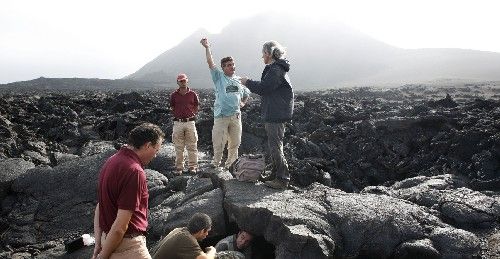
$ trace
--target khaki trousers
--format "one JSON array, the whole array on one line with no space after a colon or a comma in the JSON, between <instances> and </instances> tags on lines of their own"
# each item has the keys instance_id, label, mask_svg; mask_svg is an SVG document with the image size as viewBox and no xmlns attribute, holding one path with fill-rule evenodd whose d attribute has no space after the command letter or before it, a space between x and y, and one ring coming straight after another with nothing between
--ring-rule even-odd
<instances>
[{"instance_id":1,"label":"khaki trousers","mask_svg":"<svg viewBox=\"0 0 500 259\"><path fill-rule=\"evenodd\" d=\"M146 244L146 237L141 235L142 236L137 236L133 238L123 238L120 244L110 256L109 259L122 259L120 258L126 259L130 258L139 259L152 259L148 251ZM101 238L101 244L104 244L106 241L106 233L103 232Z\"/></svg>"},{"instance_id":2,"label":"khaki trousers","mask_svg":"<svg viewBox=\"0 0 500 259\"><path fill-rule=\"evenodd\" d=\"M240 145L241 141L242 127L240 113L231 116L215 118L214 121L214 125L212 131L212 139L214 156L212 164L216 166L221 166L221 162L224 148L227 142L228 156L226 160L225 167L228 168L238 157L238 149Z\"/></svg>"},{"instance_id":3,"label":"khaki trousers","mask_svg":"<svg viewBox=\"0 0 500 259\"><path fill-rule=\"evenodd\" d=\"M176 170L182 170L184 167L184 152L187 148L188 160L188 167L191 169L196 169L198 162L197 151L198 153L197 146L198 136L196 128L194 121L182 122L174 121L172 137L172 143L174 144L176 155L175 164Z\"/></svg>"}]
</instances>

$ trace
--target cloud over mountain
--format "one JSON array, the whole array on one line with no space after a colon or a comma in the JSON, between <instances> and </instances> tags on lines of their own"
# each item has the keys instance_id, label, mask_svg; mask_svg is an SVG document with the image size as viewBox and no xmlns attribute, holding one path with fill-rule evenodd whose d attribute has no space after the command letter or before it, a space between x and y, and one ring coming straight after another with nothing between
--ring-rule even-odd
<instances>
[{"instance_id":1,"label":"cloud over mountain","mask_svg":"<svg viewBox=\"0 0 500 259\"><path fill-rule=\"evenodd\" d=\"M454 79L489 80L500 80L500 53L458 49L402 49L386 44L341 23L314 21L296 17L271 14L263 14L249 18L235 21L217 34L210 34L205 30L198 30L178 45L166 51L134 73L126 77L130 79L175 84L175 75L181 72L187 73L194 88L211 87L211 82L203 48L198 41L203 37L208 37L212 44L212 50L216 64L224 56L233 56L236 60L237 75L246 75L252 78L259 78L264 65L261 58L261 48L264 41L275 40L287 47L291 65L290 76L296 89L324 88L338 86L367 85L395 85L447 78Z\"/></svg>"}]
</instances>

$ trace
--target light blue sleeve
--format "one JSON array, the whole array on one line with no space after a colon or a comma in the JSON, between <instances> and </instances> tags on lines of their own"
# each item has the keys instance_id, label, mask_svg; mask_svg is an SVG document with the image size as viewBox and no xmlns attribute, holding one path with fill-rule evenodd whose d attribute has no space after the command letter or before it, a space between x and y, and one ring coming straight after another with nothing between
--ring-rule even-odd
<instances>
[{"instance_id":1,"label":"light blue sleeve","mask_svg":"<svg viewBox=\"0 0 500 259\"><path fill-rule=\"evenodd\" d=\"M248 97L250 94L250 90L245 86L243 86L243 97Z\"/></svg>"},{"instance_id":2,"label":"light blue sleeve","mask_svg":"<svg viewBox=\"0 0 500 259\"><path fill-rule=\"evenodd\" d=\"M210 70L211 76L214 83L217 84L217 82L221 80L221 73L222 73L219 69L215 68L211 69Z\"/></svg>"}]
</instances>

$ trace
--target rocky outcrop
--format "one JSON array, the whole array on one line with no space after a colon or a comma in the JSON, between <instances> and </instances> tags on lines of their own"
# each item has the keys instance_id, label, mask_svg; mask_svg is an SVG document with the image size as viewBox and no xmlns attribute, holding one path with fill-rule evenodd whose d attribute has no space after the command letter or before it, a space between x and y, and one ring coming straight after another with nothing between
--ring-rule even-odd
<instances>
[{"instance_id":1,"label":"rocky outcrop","mask_svg":"<svg viewBox=\"0 0 500 259\"><path fill-rule=\"evenodd\" d=\"M3 245L8 245L15 248L42 243L61 238L70 238L75 235L79 236L83 233L93 233L92 219L96 204L97 179L101 167L105 161L116 150L110 150L106 152L69 161L53 168L49 167L34 168L23 174L13 181L11 194L5 198L2 204L2 213L5 217L6 226L0 240ZM151 200L165 192L168 181L166 177L153 170L146 170Z\"/></svg>"},{"instance_id":2,"label":"rocky outcrop","mask_svg":"<svg viewBox=\"0 0 500 259\"><path fill-rule=\"evenodd\" d=\"M379 185L421 175L430 176L449 173L468 176L473 190L494 190L500 182L497 172L500 168L499 160L500 140L498 131L500 114L500 103L495 99L488 99L495 90L487 88L434 88L422 86L405 86L393 89L372 89L368 88L342 89L297 93L293 121L287 124L284 149L291 166L294 185L305 187L314 182L319 182L350 192L358 192L366 186ZM0 157L20 157L39 165L57 166L59 154L84 155L93 154L92 143L104 140L116 148L126 142L126 133L140 122L146 121L159 124L169 136L172 129L171 117L168 105L169 91L127 92L60 92L54 93L50 92L26 96L5 94L0 97ZM260 116L259 97L255 97L242 109L243 131L241 153L266 152L266 136ZM198 92L201 104L197 125L199 135L198 150L211 152L211 130L213 123L213 91L194 89ZM158 172L167 173L166 165Z\"/></svg>"},{"instance_id":3,"label":"rocky outcrop","mask_svg":"<svg viewBox=\"0 0 500 259\"><path fill-rule=\"evenodd\" d=\"M446 224L423 208L400 199L396 199L386 196L367 194L351 194L316 184L305 190L294 191L290 190L282 192L270 190L262 185L253 185L232 180L225 184L225 207L229 217L241 227L264 237L276 247L276 258L353 258L367 256L378 258L388 258L398 255L426 255L443 258L467 257L479 253L479 239L473 234L463 230L456 229Z\"/></svg>"},{"instance_id":4,"label":"rocky outcrop","mask_svg":"<svg viewBox=\"0 0 500 259\"><path fill-rule=\"evenodd\" d=\"M7 197L2 206L2 211L6 212L6 218L10 227L3 233L1 240L2 244L8 244L13 247L18 247L45 242L70 235L86 231L93 226L89 221L92 217L95 208L97 175L101 166L111 153L107 152L97 155L71 161L52 168L48 167L33 169L15 180L12 185L13 195Z\"/></svg>"},{"instance_id":5,"label":"rocky outcrop","mask_svg":"<svg viewBox=\"0 0 500 259\"><path fill-rule=\"evenodd\" d=\"M173 228L183 225L195 211L210 214L214 222L213 231L203 245L208 245L240 228L254 232L262 246L260 258L347 258L362 257L385 258L497 258L500 254L498 233L499 219L499 133L500 105L498 101L467 97L464 90L460 98L448 97L432 91L433 101L416 90L402 88L390 90L353 89L297 93L294 121L287 124L284 149L292 175L292 187L285 191L274 191L262 185L236 182L228 171L216 171L207 167L211 149L211 91L198 91L203 104L197 122L199 141L201 174L177 176L172 175L174 151L168 137L171 126L166 92L124 93L81 93L68 96L53 93L27 96L3 95L0 104L0 157L9 158L0 160L1 185L0 258L23 257L51 258L61 256L69 258L87 258L90 248L65 255L64 242L84 233L93 233L92 219L96 201L97 176L102 163L126 141L126 133L140 122L147 121L160 124L167 134L167 140L159 153L146 170L150 195L149 231L148 246L152 245ZM240 153L266 152L266 136L260 118L258 101L254 100L243 109L243 141Z\"/></svg>"},{"instance_id":6,"label":"rocky outcrop","mask_svg":"<svg viewBox=\"0 0 500 259\"><path fill-rule=\"evenodd\" d=\"M489 228L499 222L500 218L500 197L491 197L479 192L470 189L466 187L465 179L450 174L431 177L426 177L422 176L408 179L397 183L389 187L385 187L379 186L366 188L363 192L383 193L397 198L404 199L419 205L428 207L439 212L442 219L457 226L469 228Z\"/></svg>"},{"instance_id":7,"label":"rocky outcrop","mask_svg":"<svg viewBox=\"0 0 500 259\"><path fill-rule=\"evenodd\" d=\"M11 185L13 181L19 177L24 174L30 169L34 168L36 166L32 163L19 158L13 158L11 159L6 159L0 160L0 202L11 190Z\"/></svg>"},{"instance_id":8,"label":"rocky outcrop","mask_svg":"<svg viewBox=\"0 0 500 259\"><path fill-rule=\"evenodd\" d=\"M149 232L148 243L153 244L172 229L184 225L192 214L200 211L209 214L213 220L213 229L209 237L225 236L229 225L235 225L265 239L274 249L274 258L351 258L369 256L376 258L411 258L422 256L434 258L478 257L487 245L495 246L495 235L484 237L460 228L462 222L450 220L451 214L458 218L484 220L482 216L466 210L460 211L460 205L474 206L476 213L481 209L499 219L495 202L488 204L493 198L481 195L465 188L463 180L452 175L430 178L420 177L397 183L390 187L365 189L363 193L349 193L316 183L307 188L293 188L282 192L265 187L261 184L239 182L231 178L226 171L209 170L202 164L205 173L201 175L188 175L169 179L153 170L146 169L150 194ZM53 168L32 169L14 181L13 188L15 194L7 197L11 205L1 210L7 212L8 228L2 236L2 243L11 248L14 252L4 252L5 256L16 254L22 258L22 253L30 256L37 254L41 258L49 258L53 256L68 256L62 248L64 240L69 240L84 233L93 233L92 219L96 201L95 192L98 171L103 162L112 151L70 161ZM453 200L460 194L472 195L474 201ZM73 258L82 258L90 252L89 248L75 253ZM417 194L431 193L431 190L444 191L421 199ZM183 181L179 191L173 191L171 182ZM436 205L444 201L447 205L436 211ZM495 220L490 220L488 224L495 224ZM473 224L478 221L465 222Z\"/></svg>"}]
</instances>

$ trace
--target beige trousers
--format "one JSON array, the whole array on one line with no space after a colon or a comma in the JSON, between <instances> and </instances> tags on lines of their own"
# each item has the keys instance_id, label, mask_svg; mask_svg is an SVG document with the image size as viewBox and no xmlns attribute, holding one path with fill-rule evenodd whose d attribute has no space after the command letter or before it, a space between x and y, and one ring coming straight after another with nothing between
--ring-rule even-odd
<instances>
[{"instance_id":1,"label":"beige trousers","mask_svg":"<svg viewBox=\"0 0 500 259\"><path fill-rule=\"evenodd\" d=\"M212 138L214 155L212 164L216 166L221 166L221 162L224 149L227 142L228 156L226 160L225 167L228 168L238 157L238 149L241 143L242 127L240 114L236 114L236 115L224 117L216 118L214 120L214 125L212 131Z\"/></svg>"},{"instance_id":2,"label":"beige trousers","mask_svg":"<svg viewBox=\"0 0 500 259\"><path fill-rule=\"evenodd\" d=\"M146 236L138 236L133 238L123 238L119 245L111 255L108 259L122 259L120 258L126 259L130 258L139 259L152 259L148 251L146 244ZM103 232L101 238L101 244L104 244L106 241L106 233Z\"/></svg>"},{"instance_id":3,"label":"beige trousers","mask_svg":"<svg viewBox=\"0 0 500 259\"><path fill-rule=\"evenodd\" d=\"M184 167L184 152L187 148L188 160L188 167L191 169L196 169L198 162L197 151L198 153L197 146L198 136L196 128L194 121L182 122L174 121L172 137L172 142L175 148L176 154L175 164L176 170L182 170Z\"/></svg>"}]
</instances>

